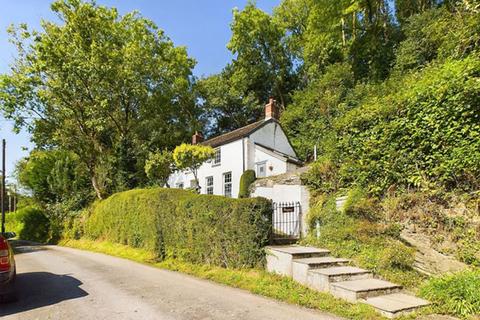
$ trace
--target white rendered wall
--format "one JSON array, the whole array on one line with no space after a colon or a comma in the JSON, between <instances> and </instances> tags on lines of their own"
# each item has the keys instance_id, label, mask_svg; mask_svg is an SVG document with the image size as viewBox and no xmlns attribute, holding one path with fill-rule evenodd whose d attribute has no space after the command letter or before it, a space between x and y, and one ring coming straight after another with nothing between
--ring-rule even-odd
<instances>
[{"instance_id":1,"label":"white rendered wall","mask_svg":"<svg viewBox=\"0 0 480 320\"><path fill-rule=\"evenodd\" d=\"M213 162L206 162L199 168L197 173L202 194L206 194L206 177L213 176L213 193L216 195L223 195L223 173L228 172L232 172L232 197L238 197L240 178L243 172L243 163L242 148L243 140L238 140L221 146L221 164L216 166L212 165ZM169 177L168 183L170 187L175 188L181 181L184 185L184 188L190 188L190 180L194 180L194 177L192 173L176 172Z\"/></svg>"},{"instance_id":2,"label":"white rendered wall","mask_svg":"<svg viewBox=\"0 0 480 320\"><path fill-rule=\"evenodd\" d=\"M285 159L280 159L274 156L269 153L262 150L256 145L254 156L254 165L252 169L256 171L256 167L255 164L261 162L266 161L266 176L278 175L287 172L287 163Z\"/></svg>"},{"instance_id":3,"label":"white rendered wall","mask_svg":"<svg viewBox=\"0 0 480 320\"><path fill-rule=\"evenodd\" d=\"M287 137L278 123L274 121L272 121L267 124L250 135L249 138L251 143L258 143L265 146L273 149L288 155L292 157L296 157L296 154L289 142Z\"/></svg>"},{"instance_id":4,"label":"white rendered wall","mask_svg":"<svg viewBox=\"0 0 480 320\"><path fill-rule=\"evenodd\" d=\"M274 184L272 187L256 186L251 195L251 197L263 197L272 200L272 202L300 202L301 207L302 221L302 236L306 235L308 228L307 221L307 217L309 209L309 192L306 186L300 185L294 185Z\"/></svg>"}]
</instances>

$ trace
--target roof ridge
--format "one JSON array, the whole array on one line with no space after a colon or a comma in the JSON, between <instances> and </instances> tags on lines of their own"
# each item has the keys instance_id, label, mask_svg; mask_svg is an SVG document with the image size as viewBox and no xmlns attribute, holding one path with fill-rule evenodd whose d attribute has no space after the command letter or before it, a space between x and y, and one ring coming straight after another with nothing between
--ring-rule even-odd
<instances>
[{"instance_id":1,"label":"roof ridge","mask_svg":"<svg viewBox=\"0 0 480 320\"><path fill-rule=\"evenodd\" d=\"M271 121L262 119L255 122L248 124L244 126L225 133L219 135L208 139L199 144L206 145L210 145L214 147L228 143L246 136L251 133L262 125Z\"/></svg>"}]
</instances>

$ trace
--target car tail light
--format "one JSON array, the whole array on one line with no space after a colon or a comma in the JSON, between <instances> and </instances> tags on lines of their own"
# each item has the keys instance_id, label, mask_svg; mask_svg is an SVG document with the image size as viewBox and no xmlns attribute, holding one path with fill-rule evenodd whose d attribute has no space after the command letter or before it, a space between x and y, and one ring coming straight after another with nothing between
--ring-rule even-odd
<instances>
[{"instance_id":1,"label":"car tail light","mask_svg":"<svg viewBox=\"0 0 480 320\"><path fill-rule=\"evenodd\" d=\"M0 272L3 271L8 271L10 268L10 264L9 249L8 245L7 240L1 237L0 238Z\"/></svg>"}]
</instances>

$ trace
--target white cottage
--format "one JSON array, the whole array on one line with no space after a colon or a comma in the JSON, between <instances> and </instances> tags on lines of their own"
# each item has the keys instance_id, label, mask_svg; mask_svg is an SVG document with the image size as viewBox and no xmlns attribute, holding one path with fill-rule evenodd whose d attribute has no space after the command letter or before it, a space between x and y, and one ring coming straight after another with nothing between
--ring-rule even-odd
<instances>
[{"instance_id":1,"label":"white cottage","mask_svg":"<svg viewBox=\"0 0 480 320\"><path fill-rule=\"evenodd\" d=\"M197 174L200 185L200 193L207 194L223 195L229 197L238 198L240 178L243 172L249 169L255 170L257 178L271 176L293 171L303 164L299 160L286 135L277 120L278 111L274 100L270 99L269 103L265 106L265 118L261 120L225 134L203 141L202 134L196 133L192 138L192 144L208 145L216 149L215 157L211 160L204 163L198 170ZM196 187L193 173L186 171L177 171L168 178L169 186L175 188L192 188Z\"/></svg>"}]
</instances>

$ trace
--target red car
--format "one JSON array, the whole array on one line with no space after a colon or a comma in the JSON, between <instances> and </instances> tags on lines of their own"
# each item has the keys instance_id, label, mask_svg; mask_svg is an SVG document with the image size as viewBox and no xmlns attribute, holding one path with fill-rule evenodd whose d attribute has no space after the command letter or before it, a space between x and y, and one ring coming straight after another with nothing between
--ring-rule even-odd
<instances>
[{"instance_id":1,"label":"red car","mask_svg":"<svg viewBox=\"0 0 480 320\"><path fill-rule=\"evenodd\" d=\"M14 286L16 275L16 270L13 250L9 243L7 239L15 237L15 233L5 233L0 235L0 302L4 302L10 301L15 299L15 290Z\"/></svg>"}]
</instances>

